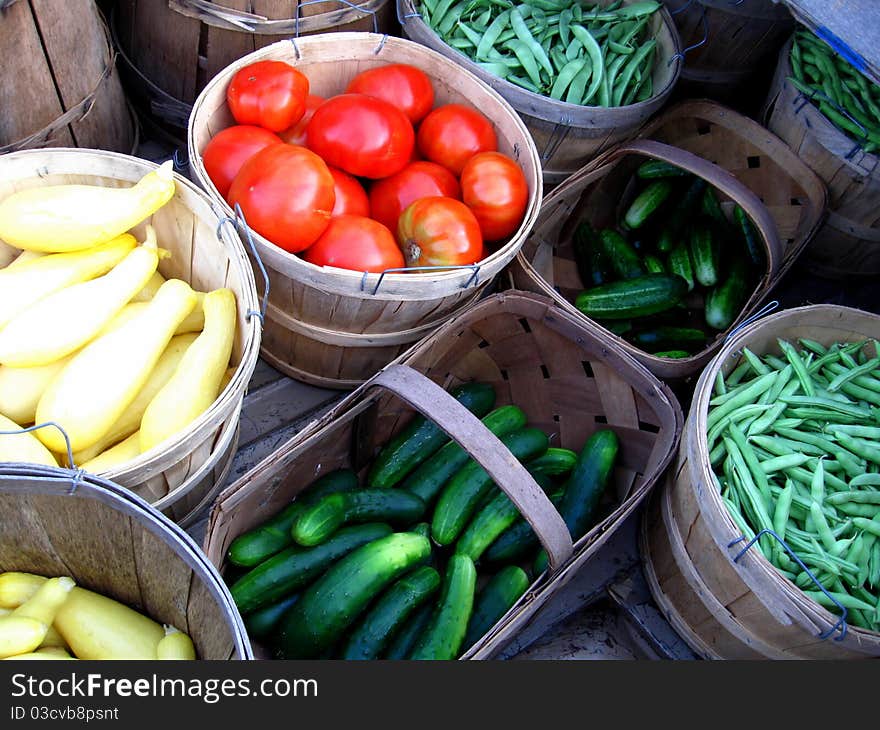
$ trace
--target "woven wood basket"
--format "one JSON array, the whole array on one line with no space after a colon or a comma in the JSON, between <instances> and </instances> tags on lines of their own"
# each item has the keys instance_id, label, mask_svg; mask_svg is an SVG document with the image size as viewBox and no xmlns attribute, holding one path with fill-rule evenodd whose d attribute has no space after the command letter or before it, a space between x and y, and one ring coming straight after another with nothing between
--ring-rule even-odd
<instances>
[{"instance_id":1,"label":"woven wood basket","mask_svg":"<svg viewBox=\"0 0 880 730\"><path fill-rule=\"evenodd\" d=\"M348 2L344 0L256 0L244 3L240 0L113 0L111 23L115 42L121 56L123 80L130 95L147 121L158 131L185 145L187 125L194 101L207 82L229 64L250 53L287 38L338 31L369 31L393 34L397 28L393 3L389 0L368 0Z\"/></svg>"},{"instance_id":2,"label":"woven wood basket","mask_svg":"<svg viewBox=\"0 0 880 730\"><path fill-rule=\"evenodd\" d=\"M706 658L785 658L844 659L880 657L880 634L851 626L824 639L818 638L837 624L839 618L804 595L795 585L780 575L758 550L749 550L736 560L744 545L736 540L741 537L713 485L705 435L708 406L716 373L728 373L737 365L739 352L746 346L759 355L769 352L780 354L775 339L811 338L827 346L833 342L880 338L880 316L835 305L815 305L783 311L755 322L737 333L720 351L698 379L675 465L643 524L642 543L645 571L655 599L693 650Z\"/></svg>"},{"instance_id":3,"label":"woven wood basket","mask_svg":"<svg viewBox=\"0 0 880 730\"><path fill-rule=\"evenodd\" d=\"M138 132L137 121L126 101L115 65L116 58L107 28L93 0L70 0L60 3L49 0L5 0L0 11L0 48L4 49L0 74L0 154L26 149L49 147L73 147L100 148L132 154L137 146Z\"/></svg>"},{"instance_id":4,"label":"woven wood basket","mask_svg":"<svg viewBox=\"0 0 880 730\"><path fill-rule=\"evenodd\" d=\"M320 473L347 466L363 471L378 449L419 411L432 418L480 463L523 512L547 549L551 568L536 579L525 595L463 658L492 658L548 599L584 565L643 500L669 463L678 440L683 416L673 393L630 357L598 327L575 318L545 298L518 292L496 294L458 315L343 400L340 404L224 491L213 506L204 548L210 560L223 570L225 553L232 539L276 513ZM620 438L621 452L599 523L572 545L570 535L556 510L524 469L483 425L443 390L473 380L492 384L497 394L496 405L515 403L526 412L529 423L553 435L552 444L579 451L586 439L599 428L612 428Z\"/></svg>"},{"instance_id":5,"label":"woven wood basket","mask_svg":"<svg viewBox=\"0 0 880 730\"><path fill-rule=\"evenodd\" d=\"M646 126L639 135L646 138L615 149L584 168L545 198L539 218L510 271L516 288L535 291L553 298L560 306L582 318L571 302L583 287L575 265L570 238L575 224L584 216L599 228L614 219L614 212L628 202L624 188L634 167L647 156L693 166L688 168L709 181L722 194L723 208L738 202L756 223L768 249L768 271L729 329L717 335L702 352L692 357L674 360L655 357L616 337L617 342L661 378L681 378L697 373L720 347L725 337L758 307L783 275L790 268L819 225L826 200L822 182L783 143L743 116L710 101L695 101L677 105Z\"/></svg>"},{"instance_id":6,"label":"woven wood basket","mask_svg":"<svg viewBox=\"0 0 880 730\"><path fill-rule=\"evenodd\" d=\"M479 64L444 42L421 18L418 12L418 0L397 0L398 16L404 36L441 53L480 78L503 96L523 119L539 150L544 182L549 187L558 185L599 153L632 136L638 128L667 102L679 77L681 65L681 46L679 37L668 11L663 9L653 17L649 30L657 40L656 61L653 76L654 94L645 101L619 107L594 107L565 103L524 89L485 71ZM624 4L631 4L637 0L624 0ZM598 0L602 6L610 3Z\"/></svg>"},{"instance_id":7,"label":"woven wood basket","mask_svg":"<svg viewBox=\"0 0 880 730\"><path fill-rule=\"evenodd\" d=\"M765 106L765 119L768 128L788 144L828 187L829 195L827 219L806 250L804 259L809 268L819 274L833 278L868 277L880 274L880 156L864 152L858 144L838 129L802 94L785 80L791 73L789 57L791 46L790 39L780 53L775 75Z\"/></svg>"},{"instance_id":8,"label":"woven wood basket","mask_svg":"<svg viewBox=\"0 0 880 730\"><path fill-rule=\"evenodd\" d=\"M231 462L237 440L237 427L245 390L258 358L260 338L259 320L247 313L259 311L254 278L241 241L232 225L222 225L217 209L203 192L178 174L174 198L134 231L141 241L147 221L155 227L160 246L173 254L159 263L159 271L167 278L181 278L202 292L225 286L235 292L239 314L232 356L235 374L213 405L178 436L127 463L100 475L136 492L174 520L184 525L193 519L197 511L211 502ZM143 160L109 152L61 149L24 151L0 157L0 199L13 192L32 187L67 183L96 184L111 187L125 187L134 183L157 166ZM17 251L0 242L0 257L8 261Z\"/></svg>"},{"instance_id":9,"label":"woven wood basket","mask_svg":"<svg viewBox=\"0 0 880 730\"><path fill-rule=\"evenodd\" d=\"M198 659L221 660L254 658L240 615L219 574L185 532L139 498L110 481L87 474L77 481L75 472L64 469L6 463L0 465L0 571L23 571L48 576L70 576L82 587L118 600L160 622L171 624L192 636Z\"/></svg>"},{"instance_id":10,"label":"woven wood basket","mask_svg":"<svg viewBox=\"0 0 880 730\"><path fill-rule=\"evenodd\" d=\"M678 90L690 97L708 96L734 105L743 96L754 95L754 85L763 83L759 98L769 79L765 74L783 43L794 27L794 21L787 7L772 0L664 0L681 37L682 46L689 49L681 73Z\"/></svg>"},{"instance_id":11,"label":"woven wood basket","mask_svg":"<svg viewBox=\"0 0 880 730\"><path fill-rule=\"evenodd\" d=\"M189 127L189 156L195 177L215 201L232 214L207 175L200 155L213 135L233 122L224 97L228 81L242 67L264 58L288 61L307 74L313 92L326 97L341 92L356 72L394 62L411 63L429 74L435 89L435 106L456 101L477 107L493 122L501 151L519 161L529 185L529 204L519 229L477 265L444 271L374 274L313 265L254 234L257 250L268 271L270 286L263 350L263 357L286 375L325 387L350 388L364 381L412 343L457 311L473 302L516 254L537 217L543 193L538 153L527 129L511 107L485 83L440 54L410 41L367 33L331 33L277 43L241 59L214 78L197 99Z\"/></svg>"}]
</instances>

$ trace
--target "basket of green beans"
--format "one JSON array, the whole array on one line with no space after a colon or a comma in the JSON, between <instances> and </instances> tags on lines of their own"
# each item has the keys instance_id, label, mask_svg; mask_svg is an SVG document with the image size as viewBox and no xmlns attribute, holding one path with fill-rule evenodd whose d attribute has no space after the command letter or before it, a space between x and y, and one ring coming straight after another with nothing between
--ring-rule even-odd
<instances>
[{"instance_id":1,"label":"basket of green beans","mask_svg":"<svg viewBox=\"0 0 880 730\"><path fill-rule=\"evenodd\" d=\"M688 549L693 553L693 565L717 604L736 605L723 619L756 641L766 656L841 658L880 656L880 344L880 316L836 305L814 305L780 312L751 324L732 337L700 377L683 436L681 468L671 477L667 495L677 520L685 520ZM696 535L712 535L697 550Z\"/></svg>"},{"instance_id":2,"label":"basket of green beans","mask_svg":"<svg viewBox=\"0 0 880 730\"><path fill-rule=\"evenodd\" d=\"M657 0L622 0L594 3L573 0L398 0L398 13L405 36L445 54L496 88L523 118L535 138L544 163L545 180L556 183L579 168L588 157L629 136L666 101L678 77L681 65L680 40L668 12Z\"/></svg>"}]
</instances>

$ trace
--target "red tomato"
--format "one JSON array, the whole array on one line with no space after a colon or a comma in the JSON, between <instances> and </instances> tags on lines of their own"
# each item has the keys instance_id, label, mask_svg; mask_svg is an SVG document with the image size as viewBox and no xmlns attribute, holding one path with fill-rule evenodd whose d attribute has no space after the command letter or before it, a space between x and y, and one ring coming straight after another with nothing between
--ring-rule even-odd
<instances>
[{"instance_id":1,"label":"red tomato","mask_svg":"<svg viewBox=\"0 0 880 730\"><path fill-rule=\"evenodd\" d=\"M458 104L449 104L435 108L425 117L418 130L417 142L419 150L425 158L442 165L459 175L468 159L476 153L484 151L495 151L497 147L497 137L490 121L481 113L472 108Z\"/></svg>"},{"instance_id":2,"label":"red tomato","mask_svg":"<svg viewBox=\"0 0 880 730\"><path fill-rule=\"evenodd\" d=\"M317 108L306 130L308 147L318 154L330 165L338 167L355 176L376 179L388 176L402 169L410 160L415 137L413 127L404 113L386 101L360 94L343 94L330 98Z\"/></svg>"},{"instance_id":3,"label":"red tomato","mask_svg":"<svg viewBox=\"0 0 880 730\"><path fill-rule=\"evenodd\" d=\"M324 161L305 147L281 144L265 148L247 161L233 181L228 194L229 205L240 204L248 225L273 243L285 250L294 253L304 250L317 240L328 224L335 201L333 177Z\"/></svg>"},{"instance_id":4,"label":"red tomato","mask_svg":"<svg viewBox=\"0 0 880 730\"><path fill-rule=\"evenodd\" d=\"M435 163L424 161L416 161L409 164L400 172L376 182L369 189L370 216L392 229L396 230L399 216L409 204L420 198L432 196L442 196L461 199L461 191L460 186L454 175L449 170Z\"/></svg>"},{"instance_id":5,"label":"red tomato","mask_svg":"<svg viewBox=\"0 0 880 730\"><path fill-rule=\"evenodd\" d=\"M309 94L306 99L305 110L303 116L294 125L278 134L281 140L287 143L304 146L306 145L306 139L305 130L308 123L313 115L316 108L324 102L324 98L313 94Z\"/></svg>"},{"instance_id":6,"label":"red tomato","mask_svg":"<svg viewBox=\"0 0 880 730\"><path fill-rule=\"evenodd\" d=\"M497 152L483 152L475 155L467 162L461 174L462 200L472 210L480 225L484 240L495 241L505 238L516 231L523 219L529 198L528 184L520 166L511 158Z\"/></svg>"},{"instance_id":7,"label":"red tomato","mask_svg":"<svg viewBox=\"0 0 880 730\"><path fill-rule=\"evenodd\" d=\"M391 233L385 226L367 217L346 214L333 218L327 228L317 241L305 251L302 258L311 263L321 266L331 266L359 271L380 272L390 268L399 268L404 266L403 257Z\"/></svg>"},{"instance_id":8,"label":"red tomato","mask_svg":"<svg viewBox=\"0 0 880 730\"><path fill-rule=\"evenodd\" d=\"M403 251L407 266L430 266L463 265L475 263L485 256L479 225L474 215L463 202L447 197L426 197L413 202L404 210L399 219L397 231L397 241Z\"/></svg>"},{"instance_id":9,"label":"red tomato","mask_svg":"<svg viewBox=\"0 0 880 730\"><path fill-rule=\"evenodd\" d=\"M236 125L222 130L209 141L202 154L205 170L221 196L226 197L232 181L244 163L252 156L267 146L281 142L280 138L268 130L253 125Z\"/></svg>"},{"instance_id":10,"label":"red tomato","mask_svg":"<svg viewBox=\"0 0 880 730\"><path fill-rule=\"evenodd\" d=\"M297 122L304 114L306 98L309 90L309 82L305 75L285 62L267 60L257 62L244 67L234 75L227 89L227 101L232 114L238 124L252 124L277 132L287 129Z\"/></svg>"},{"instance_id":11,"label":"red tomato","mask_svg":"<svg viewBox=\"0 0 880 730\"><path fill-rule=\"evenodd\" d=\"M346 89L346 93L359 93L382 99L401 109L414 125L424 118L433 107L434 93L430 78L420 69L408 64L399 63L386 65L366 70L355 76Z\"/></svg>"},{"instance_id":12,"label":"red tomato","mask_svg":"<svg viewBox=\"0 0 880 730\"><path fill-rule=\"evenodd\" d=\"M335 202L332 212L333 217L344 214L350 214L369 217L370 213L369 199L366 192L361 184L356 178L337 168L329 167L334 180Z\"/></svg>"}]
</instances>

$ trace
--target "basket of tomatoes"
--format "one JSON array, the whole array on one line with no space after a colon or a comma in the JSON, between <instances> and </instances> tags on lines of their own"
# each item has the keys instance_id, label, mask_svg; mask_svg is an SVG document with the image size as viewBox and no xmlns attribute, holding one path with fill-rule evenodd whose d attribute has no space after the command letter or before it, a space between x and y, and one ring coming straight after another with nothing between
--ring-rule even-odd
<instances>
[{"instance_id":1,"label":"basket of tomatoes","mask_svg":"<svg viewBox=\"0 0 880 730\"><path fill-rule=\"evenodd\" d=\"M475 301L518 251L536 220L543 194L539 155L526 127L509 104L487 84L437 52L407 40L369 33L332 33L279 42L242 58L218 74L197 98L189 124L189 154L196 180L250 233L268 276L269 293L262 345L263 358L292 377L325 387L353 388L450 317Z\"/></svg>"}]
</instances>

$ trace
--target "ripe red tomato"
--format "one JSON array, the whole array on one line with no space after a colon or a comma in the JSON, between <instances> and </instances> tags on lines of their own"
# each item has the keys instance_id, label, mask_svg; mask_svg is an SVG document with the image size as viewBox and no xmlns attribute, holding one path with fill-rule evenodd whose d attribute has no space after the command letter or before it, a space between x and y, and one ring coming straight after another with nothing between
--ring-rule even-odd
<instances>
[{"instance_id":1,"label":"ripe red tomato","mask_svg":"<svg viewBox=\"0 0 880 730\"><path fill-rule=\"evenodd\" d=\"M317 108L306 129L307 146L319 155L330 165L338 167L355 176L376 179L388 176L402 169L410 160L415 137L412 125L404 113L386 101L360 94L343 94L330 98Z\"/></svg>"},{"instance_id":2,"label":"ripe red tomato","mask_svg":"<svg viewBox=\"0 0 880 730\"><path fill-rule=\"evenodd\" d=\"M483 152L475 155L467 162L461 174L462 200L473 212L479 223L485 241L497 241L511 235L516 231L523 219L529 198L528 184L520 166L512 158L497 152Z\"/></svg>"},{"instance_id":3,"label":"ripe red tomato","mask_svg":"<svg viewBox=\"0 0 880 730\"><path fill-rule=\"evenodd\" d=\"M399 219L397 231L397 241L403 252L407 266L430 266L463 265L475 263L484 257L483 241L479 225L474 215L463 202L447 197L426 197L413 202L404 210Z\"/></svg>"},{"instance_id":4,"label":"ripe red tomato","mask_svg":"<svg viewBox=\"0 0 880 730\"><path fill-rule=\"evenodd\" d=\"M431 111L424 119L419 127L417 138L417 145L424 158L445 166L455 174L459 175L468 159L476 153L484 151L495 151L497 147L497 137L491 122L480 112L472 108L458 104L447 104Z\"/></svg>"},{"instance_id":5,"label":"ripe red tomato","mask_svg":"<svg viewBox=\"0 0 880 730\"><path fill-rule=\"evenodd\" d=\"M331 266L359 271L380 272L392 268L404 267L403 257L391 233L385 226L370 218L357 215L344 214L333 218L324 232L316 242L304 252L303 257L306 261L321 266Z\"/></svg>"},{"instance_id":6,"label":"ripe red tomato","mask_svg":"<svg viewBox=\"0 0 880 730\"><path fill-rule=\"evenodd\" d=\"M356 178L337 168L329 167L334 180L335 203L331 214L333 217L344 214L350 214L369 217L370 213L370 208L368 196L362 185Z\"/></svg>"},{"instance_id":7,"label":"ripe red tomato","mask_svg":"<svg viewBox=\"0 0 880 730\"><path fill-rule=\"evenodd\" d=\"M346 89L346 93L359 93L382 99L400 108L414 125L424 118L433 107L434 93L430 78L420 69L409 64L397 63L365 70L354 77Z\"/></svg>"},{"instance_id":8,"label":"ripe red tomato","mask_svg":"<svg viewBox=\"0 0 880 730\"><path fill-rule=\"evenodd\" d=\"M257 125L276 132L288 129L303 116L310 83L305 75L283 61L264 60L245 66L234 75L227 89L227 102L231 112L237 123Z\"/></svg>"},{"instance_id":9,"label":"ripe red tomato","mask_svg":"<svg viewBox=\"0 0 880 730\"><path fill-rule=\"evenodd\" d=\"M309 94L306 99L304 115L294 125L278 133L279 138L286 143L304 146L306 145L306 137L305 130L308 123L313 115L316 108L324 102L324 98L313 94Z\"/></svg>"},{"instance_id":10,"label":"ripe red tomato","mask_svg":"<svg viewBox=\"0 0 880 730\"><path fill-rule=\"evenodd\" d=\"M226 197L232 181L244 163L252 156L267 146L280 143L281 139L273 133L261 127L249 125L236 125L220 131L207 144L202 154L205 170L221 196Z\"/></svg>"},{"instance_id":11,"label":"ripe red tomato","mask_svg":"<svg viewBox=\"0 0 880 730\"><path fill-rule=\"evenodd\" d=\"M450 171L438 164L426 161L416 161L409 164L398 173L373 183L369 193L370 215L394 231L397 227L398 217L409 204L422 197L441 196L461 199L461 191L459 183Z\"/></svg>"},{"instance_id":12,"label":"ripe red tomato","mask_svg":"<svg viewBox=\"0 0 880 730\"><path fill-rule=\"evenodd\" d=\"M282 144L266 147L247 161L233 181L228 194L229 205L240 204L248 225L273 243L285 250L294 253L304 250L317 240L328 224L335 201L333 177L323 160L305 147Z\"/></svg>"}]
</instances>

